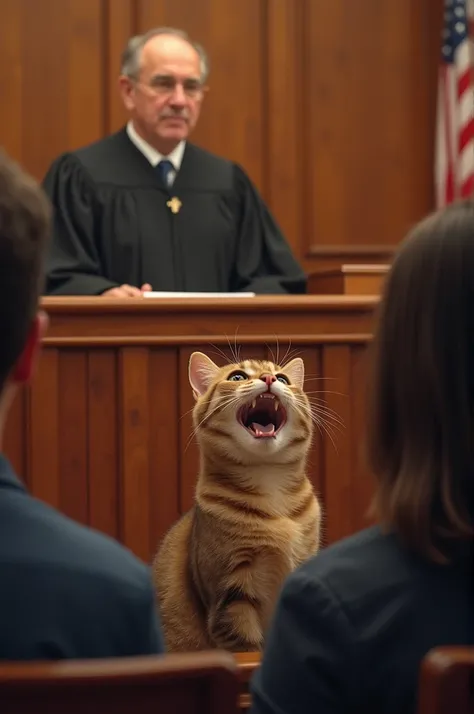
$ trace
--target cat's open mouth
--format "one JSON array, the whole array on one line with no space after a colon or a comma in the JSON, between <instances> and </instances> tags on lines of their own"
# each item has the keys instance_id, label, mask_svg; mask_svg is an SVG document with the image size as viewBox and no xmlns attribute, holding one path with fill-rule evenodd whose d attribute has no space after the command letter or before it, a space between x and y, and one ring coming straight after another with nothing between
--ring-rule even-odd
<instances>
[{"instance_id":1,"label":"cat's open mouth","mask_svg":"<svg viewBox=\"0 0 474 714\"><path fill-rule=\"evenodd\" d=\"M273 394L265 393L256 398L252 402L245 405L239 410L238 419L242 426L248 430L255 438L262 438L275 437L286 422L287 417L285 409L281 403Z\"/></svg>"}]
</instances>

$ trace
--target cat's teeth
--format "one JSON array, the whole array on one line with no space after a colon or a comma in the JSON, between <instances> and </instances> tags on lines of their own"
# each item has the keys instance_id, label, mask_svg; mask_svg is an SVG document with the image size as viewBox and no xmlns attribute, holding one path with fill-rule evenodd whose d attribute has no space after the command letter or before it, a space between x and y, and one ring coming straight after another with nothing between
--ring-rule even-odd
<instances>
[{"instance_id":1,"label":"cat's teeth","mask_svg":"<svg viewBox=\"0 0 474 714\"><path fill-rule=\"evenodd\" d=\"M279 407L279 403L277 399L275 399L275 411L277 411Z\"/></svg>"},{"instance_id":2,"label":"cat's teeth","mask_svg":"<svg viewBox=\"0 0 474 714\"><path fill-rule=\"evenodd\" d=\"M254 399L252 403L252 408L256 408L256 399Z\"/></svg>"}]
</instances>

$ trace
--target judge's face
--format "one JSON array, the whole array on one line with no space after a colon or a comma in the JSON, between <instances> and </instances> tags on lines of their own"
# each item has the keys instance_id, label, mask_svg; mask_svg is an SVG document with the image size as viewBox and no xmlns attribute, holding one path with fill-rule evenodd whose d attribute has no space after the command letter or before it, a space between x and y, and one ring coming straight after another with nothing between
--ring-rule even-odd
<instances>
[{"instance_id":1,"label":"judge's face","mask_svg":"<svg viewBox=\"0 0 474 714\"><path fill-rule=\"evenodd\" d=\"M193 47L181 38L170 35L162 35L150 39L143 48L141 55L141 66L139 76L135 81L121 76L120 83L123 100L138 133L161 153L167 154L181 141L187 138L197 121L200 113L204 90L201 81L201 62L198 54Z\"/></svg>"}]
</instances>

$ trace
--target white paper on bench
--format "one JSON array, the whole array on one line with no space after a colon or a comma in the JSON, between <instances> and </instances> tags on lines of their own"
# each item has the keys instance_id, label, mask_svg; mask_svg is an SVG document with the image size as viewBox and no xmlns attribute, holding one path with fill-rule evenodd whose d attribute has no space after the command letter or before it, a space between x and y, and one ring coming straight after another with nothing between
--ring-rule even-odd
<instances>
[{"instance_id":1,"label":"white paper on bench","mask_svg":"<svg viewBox=\"0 0 474 714\"><path fill-rule=\"evenodd\" d=\"M255 297L256 294L252 292L230 293L222 292L183 292L161 291L149 291L143 293L143 297L152 298L228 298Z\"/></svg>"}]
</instances>

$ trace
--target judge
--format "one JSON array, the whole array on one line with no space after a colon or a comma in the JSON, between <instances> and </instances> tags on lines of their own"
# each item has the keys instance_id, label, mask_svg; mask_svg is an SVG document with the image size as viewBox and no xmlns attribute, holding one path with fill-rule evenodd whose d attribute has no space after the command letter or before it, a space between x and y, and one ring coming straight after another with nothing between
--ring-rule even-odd
<instances>
[{"instance_id":1,"label":"judge","mask_svg":"<svg viewBox=\"0 0 474 714\"><path fill-rule=\"evenodd\" d=\"M47 294L68 295L141 296L145 290L277 293L305 293L306 278L264 202L242 168L232 162L214 155L188 142L188 136L198 120L206 88L209 62L203 49L189 41L185 33L168 28L158 28L131 40L123 54L119 87L131 120L122 130L89 146L64 154L54 161L44 180L44 187L53 204L54 212L53 238L47 268Z\"/></svg>"}]
</instances>

